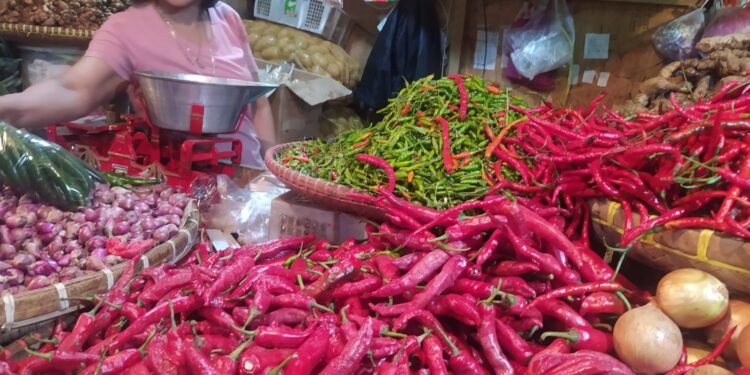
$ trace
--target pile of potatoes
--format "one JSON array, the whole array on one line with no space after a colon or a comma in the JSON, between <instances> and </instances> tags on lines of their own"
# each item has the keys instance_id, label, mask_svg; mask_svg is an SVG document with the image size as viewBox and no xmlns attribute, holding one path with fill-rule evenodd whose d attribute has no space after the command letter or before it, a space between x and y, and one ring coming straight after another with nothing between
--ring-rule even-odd
<instances>
[{"instance_id":1,"label":"pile of potatoes","mask_svg":"<svg viewBox=\"0 0 750 375\"><path fill-rule=\"evenodd\" d=\"M361 75L359 64L343 49L339 46L323 39L293 28L258 20L247 20L245 24L251 50L257 58L271 62L277 62L288 61L293 62L302 69L318 74L328 76L340 82L350 88L354 87L359 80Z\"/></svg>"}]
</instances>

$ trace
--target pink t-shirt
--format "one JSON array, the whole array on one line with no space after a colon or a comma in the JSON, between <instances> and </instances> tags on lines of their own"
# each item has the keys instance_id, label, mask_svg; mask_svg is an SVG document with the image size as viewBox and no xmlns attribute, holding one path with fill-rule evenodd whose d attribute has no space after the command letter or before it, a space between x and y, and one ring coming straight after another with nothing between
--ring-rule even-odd
<instances>
[{"instance_id":1,"label":"pink t-shirt","mask_svg":"<svg viewBox=\"0 0 750 375\"><path fill-rule=\"evenodd\" d=\"M219 1L215 7L209 9L211 29L211 49L206 46L202 48L185 40L176 41L168 25L164 22L152 3L133 6L122 12L113 15L99 28L89 46L85 56L103 60L124 80L130 81L134 80L134 73L140 71L156 71L211 75L215 75L220 77L249 80L257 78L257 65L248 44L244 26L238 13L225 3ZM241 139L243 148L242 165L250 168L265 169L260 152L260 144L248 115L241 125L238 134L221 135L227 137ZM187 47L192 55L200 52L199 63L195 64L186 57ZM211 61L211 51L214 55L214 62Z\"/></svg>"}]
</instances>

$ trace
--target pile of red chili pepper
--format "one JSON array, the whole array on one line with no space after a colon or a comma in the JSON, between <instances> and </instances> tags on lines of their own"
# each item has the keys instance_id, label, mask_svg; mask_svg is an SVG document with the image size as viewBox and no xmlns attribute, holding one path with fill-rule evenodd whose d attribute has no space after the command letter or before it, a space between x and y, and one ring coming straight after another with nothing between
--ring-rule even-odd
<instances>
[{"instance_id":1,"label":"pile of red chili pepper","mask_svg":"<svg viewBox=\"0 0 750 375\"><path fill-rule=\"evenodd\" d=\"M88 374L356 374L429 374L508 374L577 373L633 374L625 365L609 355L613 343L606 324L643 297L625 278L615 276L613 269L582 242L570 242L556 222L562 210L539 205L530 200L491 196L443 211L427 209L396 197L383 189L383 194L373 202L392 214L392 221L368 227L370 239L361 243L351 240L337 246L309 237L283 239L264 244L214 252L203 242L179 266L162 265L137 272L132 261L108 293L96 299L96 307L80 316L70 331L59 330L39 348L27 350L28 358L7 362L15 374L67 373Z\"/></svg>"},{"instance_id":2,"label":"pile of red chili pepper","mask_svg":"<svg viewBox=\"0 0 750 375\"><path fill-rule=\"evenodd\" d=\"M600 96L585 110L557 109L547 105L531 110L515 109L527 115L528 120L516 124L516 133L503 139L497 147L506 149L521 161L532 161L533 168L519 169L524 182L519 184L505 182L494 187L522 196L531 196L533 200L541 204L561 207L568 212L566 236L585 236L589 218L586 198L605 197L620 203L625 213L625 222L621 245L628 246L650 232L660 229L704 228L717 230L742 238L750 238L750 121L750 97L747 88L731 82L715 97L685 109L674 103L674 109L661 115L643 114L627 119L603 107L603 116L595 114L604 96ZM633 212L639 213L640 222L634 222ZM520 148L524 153L513 153Z\"/></svg>"}]
</instances>

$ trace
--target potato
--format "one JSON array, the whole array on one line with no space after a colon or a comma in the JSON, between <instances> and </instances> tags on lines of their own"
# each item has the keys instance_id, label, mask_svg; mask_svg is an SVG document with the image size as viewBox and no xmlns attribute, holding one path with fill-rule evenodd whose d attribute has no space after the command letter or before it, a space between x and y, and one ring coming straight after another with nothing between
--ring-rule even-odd
<instances>
[{"instance_id":1,"label":"potato","mask_svg":"<svg viewBox=\"0 0 750 375\"><path fill-rule=\"evenodd\" d=\"M258 34L254 32L250 32L252 33L248 33L248 41L251 46L254 45L258 38L260 37L259 34Z\"/></svg>"},{"instance_id":2,"label":"potato","mask_svg":"<svg viewBox=\"0 0 750 375\"><path fill-rule=\"evenodd\" d=\"M342 74L344 70L340 63L336 61L330 61L326 67L325 66L325 70L335 79L340 80L342 79Z\"/></svg>"},{"instance_id":3,"label":"potato","mask_svg":"<svg viewBox=\"0 0 750 375\"><path fill-rule=\"evenodd\" d=\"M280 60L285 60L282 56L280 47L278 46L270 46L270 47L263 49L260 54L261 57L266 60L272 61L272 62Z\"/></svg>"},{"instance_id":4,"label":"potato","mask_svg":"<svg viewBox=\"0 0 750 375\"><path fill-rule=\"evenodd\" d=\"M261 51L267 48L272 46L276 46L277 42L277 38L273 35L264 35L258 39L254 45L250 47L254 49L254 50Z\"/></svg>"},{"instance_id":5,"label":"potato","mask_svg":"<svg viewBox=\"0 0 750 375\"><path fill-rule=\"evenodd\" d=\"M311 69L313 65L312 56L305 51L303 50L297 50L294 54L295 60L297 63L305 69Z\"/></svg>"}]
</instances>

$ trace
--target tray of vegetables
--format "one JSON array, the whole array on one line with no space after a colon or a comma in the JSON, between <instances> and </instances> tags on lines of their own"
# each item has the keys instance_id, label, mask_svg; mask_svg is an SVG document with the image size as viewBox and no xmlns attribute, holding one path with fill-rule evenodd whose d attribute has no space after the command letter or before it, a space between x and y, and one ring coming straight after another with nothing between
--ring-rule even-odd
<instances>
[{"instance_id":1,"label":"tray of vegetables","mask_svg":"<svg viewBox=\"0 0 750 375\"><path fill-rule=\"evenodd\" d=\"M291 188L342 210L364 215L383 217L381 213L351 193L373 194L379 185L392 187L397 195L427 207L440 209L484 196L494 181L511 184L521 180L516 168L522 168L502 147L494 151L490 148L508 133L512 134L513 125L524 116L514 109L525 107L523 100L515 97L478 77L455 75L439 79L428 77L409 83L382 111L384 119L372 127L347 131L333 140L317 140L281 145L269 150L266 155L266 162L270 170Z\"/></svg>"},{"instance_id":2,"label":"tray of vegetables","mask_svg":"<svg viewBox=\"0 0 750 375\"><path fill-rule=\"evenodd\" d=\"M734 309L724 284L701 270L687 269L663 277L654 296L638 289L583 243L569 240L556 219L562 212L555 207L519 201L497 194L442 210L424 209L385 191L371 201L400 219L370 225L366 242L350 240L336 246L310 236L287 238L215 252L206 242L196 245L192 254L176 265L166 264L137 271L138 260L130 260L112 290L92 300L93 310L81 315L72 326L59 325L44 339L29 347L19 342L0 351L0 371L40 375L58 369L73 374L155 374L178 373L205 374L348 374L392 373L461 374L608 374L665 373L675 375L712 370L721 353L732 350L747 367L746 320ZM683 330L704 330L717 341L706 351L684 349Z\"/></svg>"},{"instance_id":3,"label":"tray of vegetables","mask_svg":"<svg viewBox=\"0 0 750 375\"><path fill-rule=\"evenodd\" d=\"M66 211L54 206L40 203L33 194L19 194L9 187L0 189L0 311L0 341L5 341L36 324L78 309L82 298L88 298L97 293L108 290L118 278L127 260L135 258L141 267L180 259L190 247L198 229L197 210L191 199L183 192L165 185L136 186L128 188L95 183L88 203L82 208ZM124 183L132 180L124 177L116 177L117 182Z\"/></svg>"}]
</instances>

